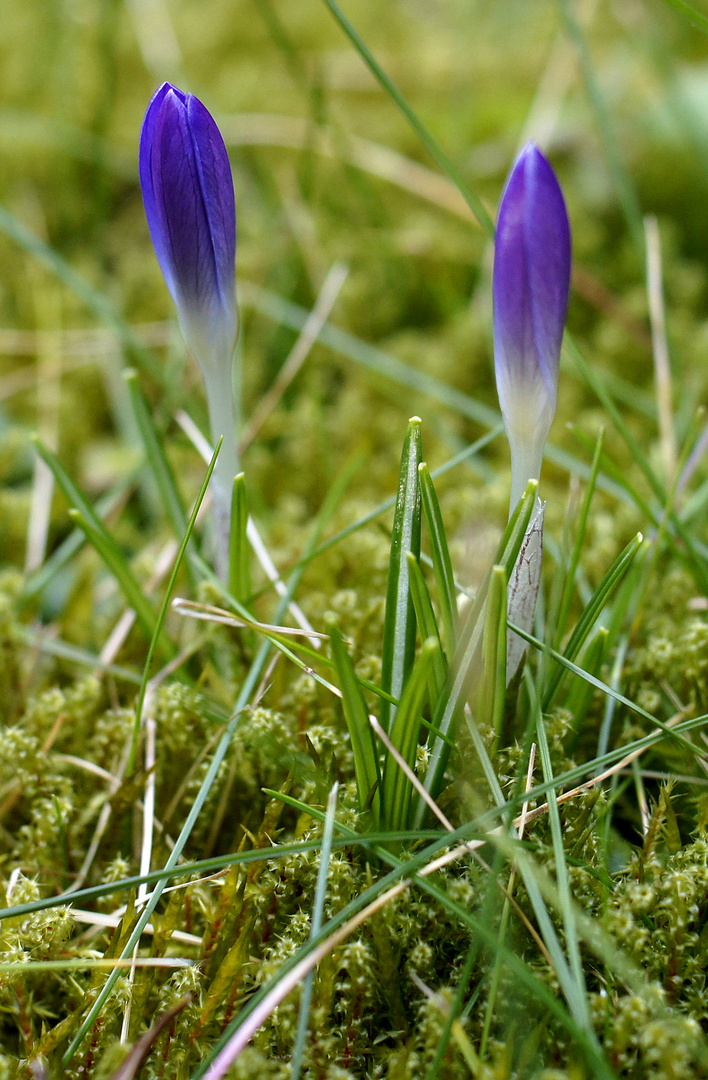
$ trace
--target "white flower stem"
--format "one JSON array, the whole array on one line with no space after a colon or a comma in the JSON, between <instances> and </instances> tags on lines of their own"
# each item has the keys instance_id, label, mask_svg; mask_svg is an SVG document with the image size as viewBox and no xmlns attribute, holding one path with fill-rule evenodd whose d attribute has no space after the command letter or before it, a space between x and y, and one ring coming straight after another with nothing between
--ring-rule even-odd
<instances>
[{"instance_id":1,"label":"white flower stem","mask_svg":"<svg viewBox=\"0 0 708 1080\"><path fill-rule=\"evenodd\" d=\"M207 398L212 441L215 445L219 438L224 438L212 478L214 547L215 568L221 580L228 584L230 523L233 482L239 470L235 407L231 378L231 365L210 369L202 368Z\"/></svg>"}]
</instances>

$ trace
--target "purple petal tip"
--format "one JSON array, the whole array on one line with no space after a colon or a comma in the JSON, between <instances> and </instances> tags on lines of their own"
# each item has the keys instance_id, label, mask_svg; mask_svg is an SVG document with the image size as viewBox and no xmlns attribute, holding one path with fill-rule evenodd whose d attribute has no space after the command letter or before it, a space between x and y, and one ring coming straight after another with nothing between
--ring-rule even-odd
<instances>
[{"instance_id":1,"label":"purple petal tip","mask_svg":"<svg viewBox=\"0 0 708 1080\"><path fill-rule=\"evenodd\" d=\"M148 225L159 263L176 305L188 343L199 360L206 360L209 354L224 354L232 349L236 326L235 291L235 266L236 228L233 184L226 146L215 122L200 100L164 82L150 101L142 127L139 156L140 179Z\"/></svg>"}]
</instances>

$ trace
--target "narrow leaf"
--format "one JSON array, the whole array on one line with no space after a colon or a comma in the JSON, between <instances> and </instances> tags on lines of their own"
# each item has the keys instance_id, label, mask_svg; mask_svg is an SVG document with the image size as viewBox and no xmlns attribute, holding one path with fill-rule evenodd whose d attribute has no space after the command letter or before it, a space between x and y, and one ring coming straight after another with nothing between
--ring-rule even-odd
<instances>
[{"instance_id":1,"label":"narrow leaf","mask_svg":"<svg viewBox=\"0 0 708 1080\"><path fill-rule=\"evenodd\" d=\"M443 638L448 657L453 655L458 636L458 618L453 570L442 516L433 481L426 462L422 462L419 467L419 474L422 505L427 527L443 627Z\"/></svg>"},{"instance_id":2,"label":"narrow leaf","mask_svg":"<svg viewBox=\"0 0 708 1080\"><path fill-rule=\"evenodd\" d=\"M231 508L231 521L229 547L229 590L233 597L245 605L251 594L250 547L247 536L248 516L248 507L244 473L240 473L234 478Z\"/></svg>"},{"instance_id":3,"label":"narrow leaf","mask_svg":"<svg viewBox=\"0 0 708 1080\"><path fill-rule=\"evenodd\" d=\"M400 699L414 660L416 634L415 614L409 588L408 552L412 553L416 559L420 557L421 507L418 468L421 458L421 420L415 416L409 422L403 449L391 544L382 654L382 689L396 699ZM384 700L381 706L381 722L385 730L389 731L396 709Z\"/></svg>"},{"instance_id":4,"label":"narrow leaf","mask_svg":"<svg viewBox=\"0 0 708 1080\"><path fill-rule=\"evenodd\" d=\"M431 669L440 653L440 643L437 635L425 641L407 683L398 709L394 718L390 734L391 741L411 769L415 770L416 756L421 725L421 712L430 676ZM387 754L384 766L381 789L382 821L388 829L395 830L406 828L413 790L411 783L392 756Z\"/></svg>"},{"instance_id":5,"label":"narrow leaf","mask_svg":"<svg viewBox=\"0 0 708 1080\"><path fill-rule=\"evenodd\" d=\"M572 634L563 654L567 660L574 661L578 655L594 624L607 600L617 587L622 578L631 565L643 541L642 533L638 533L629 543L607 572L584 610L582 615ZM547 712L565 674L565 668L557 667L550 677L543 703L543 712Z\"/></svg>"},{"instance_id":6,"label":"narrow leaf","mask_svg":"<svg viewBox=\"0 0 708 1080\"><path fill-rule=\"evenodd\" d=\"M464 622L455 656L449 667L447 686L439 699L432 726L447 737L458 711L467 699L480 672L480 652L484 621L483 616L491 574L491 569L483 582ZM497 549L493 565L504 566L508 583L536 503L538 484L536 480L531 480L510 519ZM427 791L435 796L441 787L449 755L449 743L431 734L431 755L424 783ZM426 813L425 803L421 798L417 806L415 824L420 825Z\"/></svg>"},{"instance_id":7,"label":"narrow leaf","mask_svg":"<svg viewBox=\"0 0 708 1080\"><path fill-rule=\"evenodd\" d=\"M366 706L352 663L343 641L341 633L335 622L330 618L326 623L330 637L332 656L337 673L342 696L343 710L352 745L360 810L364 810L370 800L375 822L378 818L379 793L376 789L379 782L379 764Z\"/></svg>"},{"instance_id":8,"label":"narrow leaf","mask_svg":"<svg viewBox=\"0 0 708 1080\"><path fill-rule=\"evenodd\" d=\"M478 694L477 720L491 727L495 734L495 742L499 740L502 731L506 694L507 646L507 582L506 571L503 566L494 566L491 573L486 608L482 648L483 671Z\"/></svg>"},{"instance_id":9,"label":"narrow leaf","mask_svg":"<svg viewBox=\"0 0 708 1080\"><path fill-rule=\"evenodd\" d=\"M410 552L408 556L411 593L422 640L432 638L437 640L439 647L438 654L430 668L429 697L431 708L435 709L439 696L443 691L447 674L447 668L438 626L426 582L419 564Z\"/></svg>"}]
</instances>

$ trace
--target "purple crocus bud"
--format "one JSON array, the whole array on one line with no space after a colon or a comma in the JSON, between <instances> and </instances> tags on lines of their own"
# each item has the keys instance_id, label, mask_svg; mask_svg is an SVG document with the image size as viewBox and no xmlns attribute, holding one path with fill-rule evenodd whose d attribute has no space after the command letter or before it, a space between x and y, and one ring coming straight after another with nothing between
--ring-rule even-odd
<instances>
[{"instance_id":1,"label":"purple crocus bud","mask_svg":"<svg viewBox=\"0 0 708 1080\"><path fill-rule=\"evenodd\" d=\"M560 350L568 302L571 258L570 230L563 194L549 163L534 143L527 143L514 164L502 196L498 216L493 277L495 370L500 404L511 449L512 471L511 509L517 504L529 479L539 477L545 444L555 410Z\"/></svg>"},{"instance_id":2,"label":"purple crocus bud","mask_svg":"<svg viewBox=\"0 0 708 1080\"><path fill-rule=\"evenodd\" d=\"M231 169L222 136L209 112L197 98L165 83L155 93L147 109L140 137L139 162L140 180L149 229L160 266L176 306L186 342L205 373L216 364L230 367L237 330L237 313L235 299L235 203Z\"/></svg>"}]
</instances>

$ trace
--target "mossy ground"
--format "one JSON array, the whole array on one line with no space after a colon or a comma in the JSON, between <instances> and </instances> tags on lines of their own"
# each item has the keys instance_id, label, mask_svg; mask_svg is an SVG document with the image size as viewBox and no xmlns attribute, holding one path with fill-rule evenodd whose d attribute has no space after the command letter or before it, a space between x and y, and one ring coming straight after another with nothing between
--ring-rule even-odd
<instances>
[{"instance_id":1,"label":"mossy ground","mask_svg":"<svg viewBox=\"0 0 708 1080\"><path fill-rule=\"evenodd\" d=\"M183 1004L139 1065L140 1077L191 1077L247 999L309 938L327 791L339 779L338 822L360 829L350 744L337 698L283 658L267 673L259 702L245 710L182 855L187 863L224 856L224 867L177 876L153 916L139 955L191 963L120 974L105 1009L69 1062L65 1052L107 976L89 962L118 956L135 922L136 889L122 884L139 870L145 793L155 777L153 869L163 866L193 804L259 643L254 634L167 615L167 638L188 658L157 685L148 710L155 737L155 770L128 769L136 696L149 641L137 625L110 659L100 655L126 604L115 581L90 545L80 546L37 587L41 568L73 531L66 502L37 471L29 435L37 431L92 502L112 496L109 529L146 592L171 532L140 448L121 369L135 364L186 504L196 498L204 467L175 417L183 408L205 429L206 413L197 371L184 352L147 235L137 181L137 136L146 102L162 77L196 91L223 124L232 159L237 197L242 317L239 363L243 416L251 416L296 338L283 300L311 309L329 267L338 259L350 269L332 321L403 364L398 376L365 364L355 341L334 350L319 343L243 457L251 507L276 565L284 571L298 563L327 494L348 470L347 485L325 525L325 539L356 523L394 493L407 418L423 417L425 457L434 469L487 431L479 407L496 408L491 355L490 245L441 180L422 190L414 164L432 167L417 139L318 0L184 0L146 5L108 0L1 0L4 70L0 98L0 890L5 908L78 887L116 886L99 897L3 919L1 938L0 1077L118 1078L127 1049L167 1010ZM706 38L658 0L560 4L544 0L401 3L349 5L359 32L478 193L494 208L521 133L544 140L569 202L576 271L568 325L666 491L672 486L659 433L643 259L620 198L659 218L671 367L673 424L680 452L694 448L708 385ZM556 972L539 944L536 909L518 875L508 915L509 853L487 844L481 864L467 857L434 877L445 903L416 885L405 890L318 965L302 1074L310 1080L356 1077L439 1078L588 1078L593 1069L556 1009L519 979L475 926L482 921L566 1010ZM682 742L664 737L612 778L560 808L571 893L589 926L580 935L588 1008L611 1076L671 1080L708 1075L706 964L708 960L708 769L700 726ZM641 562L601 613L609 638L593 673L663 723L708 712L708 625L704 608L707 468L701 458L676 500L686 533L677 542L636 455L583 375L566 356L542 492L547 502L547 602L561 579L597 433L605 427L603 478L592 500L569 629L620 550L640 528L651 540ZM378 682L391 518L385 513L316 555L307 565L296 598L317 630L332 613L350 645L359 676ZM499 437L437 482L457 578L475 591L505 523L509 481L506 444ZM570 676L546 718L553 773L593 777L595 756L650 733L652 721ZM301 998L298 988L268 1019L228 1075L288 1078ZM387 872L381 857L359 840L333 849L323 916L331 918ZM473 747L462 736L441 803L456 826L494 805ZM524 709L511 700L508 737L494 761L505 796L525 770ZM548 816L529 822L523 839L539 881L554 881L557 867ZM439 1062L436 1053L461 977L463 1016ZM400 153L398 183L379 177L375 143ZM590 59L584 77L562 10L583 26ZM176 592L212 602L213 590L181 573ZM227 866L229 854L273 846L273 858ZM258 617L272 619L272 594L256 573ZM147 351L129 350L116 318L135 328ZM549 885L548 911L562 943L566 929ZM420 375L467 396L446 401ZM310 815L263 790L282 791L314 811ZM67 961L59 970L29 969L28 962ZM93 291L80 294L67 266Z\"/></svg>"}]
</instances>

